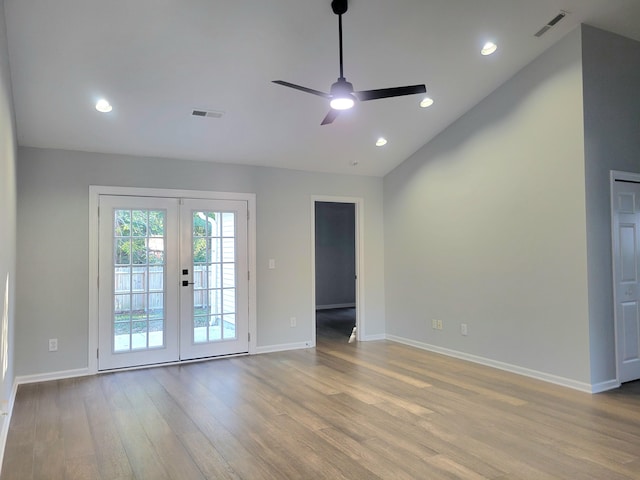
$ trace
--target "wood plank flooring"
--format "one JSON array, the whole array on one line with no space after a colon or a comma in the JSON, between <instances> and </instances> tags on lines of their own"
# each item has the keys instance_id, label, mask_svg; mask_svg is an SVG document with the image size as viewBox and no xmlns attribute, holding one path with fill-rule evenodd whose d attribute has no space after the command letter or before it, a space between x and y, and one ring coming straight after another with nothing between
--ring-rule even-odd
<instances>
[{"instance_id":1,"label":"wood plank flooring","mask_svg":"<svg viewBox=\"0 0 640 480\"><path fill-rule=\"evenodd\" d=\"M6 449L1 480L78 479L181 479L435 479L595 479L599 480L640 479L640 383L632 383L610 393L590 395L385 341L349 344L343 339L318 336L318 348L165 367L26 385L19 388Z\"/></svg>"}]
</instances>

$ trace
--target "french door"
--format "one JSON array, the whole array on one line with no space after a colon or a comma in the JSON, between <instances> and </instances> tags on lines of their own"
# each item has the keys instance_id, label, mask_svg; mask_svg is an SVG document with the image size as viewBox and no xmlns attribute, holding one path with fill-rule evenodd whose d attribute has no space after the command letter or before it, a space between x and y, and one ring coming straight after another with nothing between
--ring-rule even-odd
<instances>
[{"instance_id":1,"label":"french door","mask_svg":"<svg viewBox=\"0 0 640 480\"><path fill-rule=\"evenodd\" d=\"M181 284L180 359L189 359L230 354L248 351L248 275L247 252L247 202L224 200L197 200L185 199L180 207L182 256Z\"/></svg>"},{"instance_id":2,"label":"french door","mask_svg":"<svg viewBox=\"0 0 640 480\"><path fill-rule=\"evenodd\" d=\"M99 195L99 329L98 370L104 370L248 352L248 273L247 250L247 202L236 200L212 200Z\"/></svg>"}]
</instances>

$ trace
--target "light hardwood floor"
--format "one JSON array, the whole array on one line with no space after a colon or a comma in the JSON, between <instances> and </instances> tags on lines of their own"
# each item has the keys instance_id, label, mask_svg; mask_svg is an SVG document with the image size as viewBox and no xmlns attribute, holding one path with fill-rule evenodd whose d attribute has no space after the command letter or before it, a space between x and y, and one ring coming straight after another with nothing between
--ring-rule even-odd
<instances>
[{"instance_id":1,"label":"light hardwood floor","mask_svg":"<svg viewBox=\"0 0 640 480\"><path fill-rule=\"evenodd\" d=\"M248 479L572 479L640 479L640 384L630 384L610 393L590 395L385 341L350 344L319 336L317 349L223 359L199 363L109 374L20 386L12 419L1 479L110 479Z\"/></svg>"}]
</instances>

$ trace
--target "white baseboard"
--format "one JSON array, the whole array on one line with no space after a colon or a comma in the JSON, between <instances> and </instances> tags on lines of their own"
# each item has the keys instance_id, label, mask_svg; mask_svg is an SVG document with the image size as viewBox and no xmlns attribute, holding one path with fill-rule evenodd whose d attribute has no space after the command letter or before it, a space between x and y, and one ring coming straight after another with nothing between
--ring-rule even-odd
<instances>
[{"instance_id":1,"label":"white baseboard","mask_svg":"<svg viewBox=\"0 0 640 480\"><path fill-rule=\"evenodd\" d=\"M352 308L356 307L356 303L345 303L341 304L316 305L316 310L336 309L339 308Z\"/></svg>"},{"instance_id":2,"label":"white baseboard","mask_svg":"<svg viewBox=\"0 0 640 480\"><path fill-rule=\"evenodd\" d=\"M15 382L16 380L17 385L33 383L77 377L85 376L93 374L95 372L90 372L88 368L82 368L80 369L62 371L39 374L20 376L16 377Z\"/></svg>"},{"instance_id":3,"label":"white baseboard","mask_svg":"<svg viewBox=\"0 0 640 480\"><path fill-rule=\"evenodd\" d=\"M310 340L306 342L292 343L288 344L272 345L256 347L256 354L272 353L277 352L302 349L313 348L314 346Z\"/></svg>"},{"instance_id":4,"label":"white baseboard","mask_svg":"<svg viewBox=\"0 0 640 480\"><path fill-rule=\"evenodd\" d=\"M405 338L387 334L386 338L391 341L415 347L421 349L487 366L554 384L562 386L587 393L595 393L591 384L530 369L474 355L445 348ZM610 382L605 382L608 386Z\"/></svg>"},{"instance_id":5,"label":"white baseboard","mask_svg":"<svg viewBox=\"0 0 640 480\"><path fill-rule=\"evenodd\" d=\"M600 393L618 388L622 385L618 380L613 379L615 380L611 380L591 385L591 393Z\"/></svg>"},{"instance_id":6,"label":"white baseboard","mask_svg":"<svg viewBox=\"0 0 640 480\"><path fill-rule=\"evenodd\" d=\"M387 336L384 334L376 334L374 335L366 335L361 338L360 341L363 341L367 342L372 341L378 341L387 339Z\"/></svg>"}]
</instances>

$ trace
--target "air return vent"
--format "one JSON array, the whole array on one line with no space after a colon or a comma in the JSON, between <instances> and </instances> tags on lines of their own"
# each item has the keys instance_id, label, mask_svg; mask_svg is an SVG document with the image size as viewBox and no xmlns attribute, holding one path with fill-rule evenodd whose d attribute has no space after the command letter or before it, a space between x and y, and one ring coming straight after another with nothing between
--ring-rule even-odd
<instances>
[{"instance_id":1,"label":"air return vent","mask_svg":"<svg viewBox=\"0 0 640 480\"><path fill-rule=\"evenodd\" d=\"M559 14L552 19L542 28L533 36L538 37L540 37L553 27L563 19L564 19L568 12L562 10Z\"/></svg>"},{"instance_id":2,"label":"air return vent","mask_svg":"<svg viewBox=\"0 0 640 480\"><path fill-rule=\"evenodd\" d=\"M221 118L224 114L224 112L220 111L211 110L197 109L193 109L192 112L192 116L200 117Z\"/></svg>"}]
</instances>

